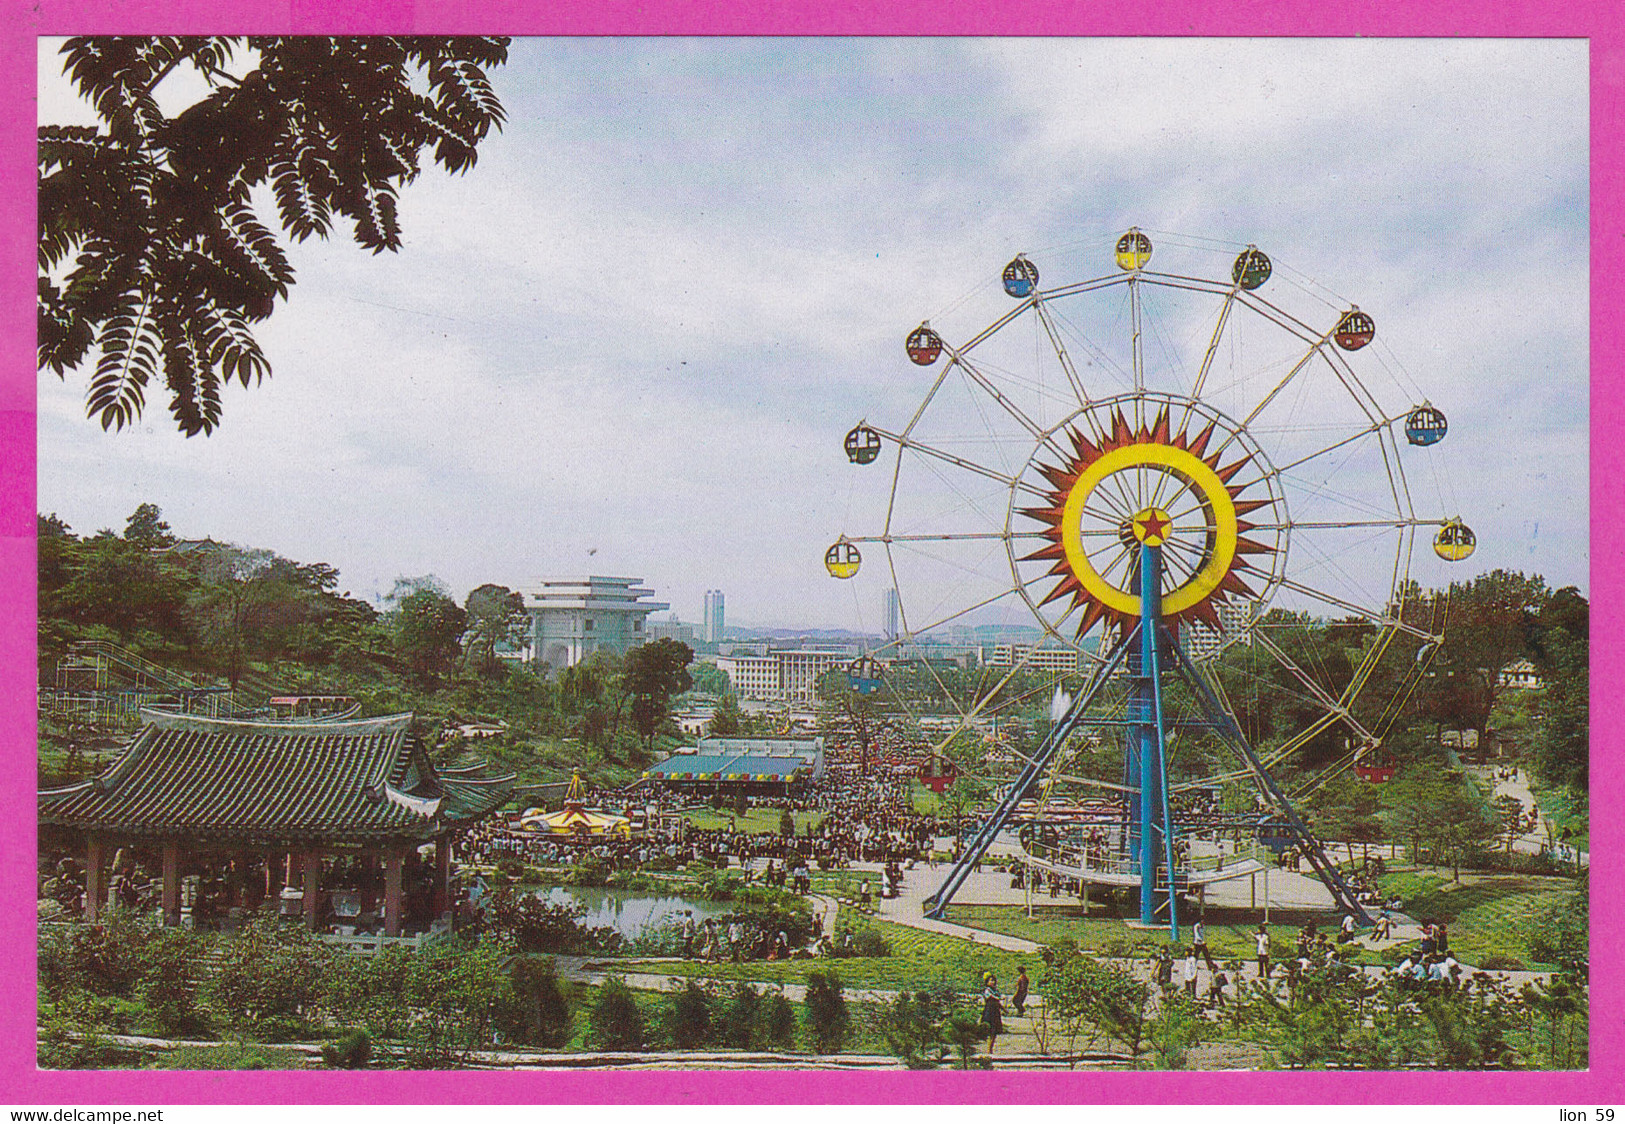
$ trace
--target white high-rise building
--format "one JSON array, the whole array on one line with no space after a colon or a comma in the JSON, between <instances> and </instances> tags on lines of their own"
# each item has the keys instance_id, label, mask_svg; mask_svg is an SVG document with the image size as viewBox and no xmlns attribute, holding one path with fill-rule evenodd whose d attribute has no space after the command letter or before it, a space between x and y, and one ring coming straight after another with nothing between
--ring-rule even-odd
<instances>
[{"instance_id":1,"label":"white high-rise building","mask_svg":"<svg viewBox=\"0 0 1625 1124\"><path fill-rule=\"evenodd\" d=\"M898 591L894 588L885 590L885 635L888 640L895 640L899 638L902 630L900 602Z\"/></svg>"},{"instance_id":2,"label":"white high-rise building","mask_svg":"<svg viewBox=\"0 0 1625 1124\"><path fill-rule=\"evenodd\" d=\"M723 592L719 590L710 590L706 592L704 601L703 640L708 643L719 643L724 639L725 617Z\"/></svg>"},{"instance_id":3,"label":"white high-rise building","mask_svg":"<svg viewBox=\"0 0 1625 1124\"><path fill-rule=\"evenodd\" d=\"M654 591L640 587L641 578L595 577L545 579L521 591L530 621L530 649L534 660L558 669L573 666L599 650L621 654L649 639L645 623L651 613L670 609L669 604L643 600Z\"/></svg>"},{"instance_id":4,"label":"white high-rise building","mask_svg":"<svg viewBox=\"0 0 1625 1124\"><path fill-rule=\"evenodd\" d=\"M793 649L771 651L762 656L737 655L720 657L716 661L718 668L728 674L734 691L741 697L769 700L808 702L815 699L818 678L833 667L846 667L854 657L848 651Z\"/></svg>"}]
</instances>

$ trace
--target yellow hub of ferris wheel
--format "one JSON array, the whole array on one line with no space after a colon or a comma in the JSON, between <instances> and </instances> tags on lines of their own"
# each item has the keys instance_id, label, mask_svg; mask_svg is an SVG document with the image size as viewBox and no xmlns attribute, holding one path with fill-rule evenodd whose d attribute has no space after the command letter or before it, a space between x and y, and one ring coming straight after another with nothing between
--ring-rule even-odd
<instances>
[{"instance_id":1,"label":"yellow hub of ferris wheel","mask_svg":"<svg viewBox=\"0 0 1625 1124\"><path fill-rule=\"evenodd\" d=\"M1084 468L1066 497L1060 528L1068 567L1087 595L1106 609L1131 617L1139 612L1139 597L1126 571L1111 579L1095 567L1082 532L1085 515L1099 487L1115 474L1143 470L1170 478L1196 498L1200 527L1176 526L1166 510L1152 505L1132 518L1128 528L1137 541L1160 547L1183 532L1201 539L1202 565L1181 584L1163 593L1162 611L1169 616L1189 610L1208 600L1220 587L1235 561L1239 526L1235 500L1216 470L1193 452L1170 444L1130 444L1104 452Z\"/></svg>"}]
</instances>

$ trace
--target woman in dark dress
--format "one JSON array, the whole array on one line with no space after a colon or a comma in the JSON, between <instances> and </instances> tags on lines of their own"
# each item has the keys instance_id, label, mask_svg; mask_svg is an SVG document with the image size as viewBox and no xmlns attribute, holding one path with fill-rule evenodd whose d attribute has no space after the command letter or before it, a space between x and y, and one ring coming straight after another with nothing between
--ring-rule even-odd
<instances>
[{"instance_id":1,"label":"woman in dark dress","mask_svg":"<svg viewBox=\"0 0 1625 1124\"><path fill-rule=\"evenodd\" d=\"M985 986L982 995L983 1000L982 1021L988 1028L989 1035L988 1046L989 1054L993 1052L997 1037L1003 1031L1002 1006L996 979L993 973L989 972L984 977Z\"/></svg>"}]
</instances>

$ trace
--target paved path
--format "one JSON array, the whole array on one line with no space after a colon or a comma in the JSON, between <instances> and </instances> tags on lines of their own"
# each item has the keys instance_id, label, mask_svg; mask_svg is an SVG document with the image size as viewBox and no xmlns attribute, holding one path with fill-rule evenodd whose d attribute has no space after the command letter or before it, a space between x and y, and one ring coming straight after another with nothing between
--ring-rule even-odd
<instances>
[{"instance_id":1,"label":"paved path","mask_svg":"<svg viewBox=\"0 0 1625 1124\"><path fill-rule=\"evenodd\" d=\"M1471 769L1472 773L1491 788L1491 798L1503 795L1513 797L1525 808L1534 807L1536 818L1534 829L1518 837L1513 843L1513 851L1526 854L1539 854L1549 849L1548 840L1555 838L1556 832L1541 809L1527 781L1527 770L1519 768L1514 779L1501 779L1495 766L1478 766ZM1589 866L1589 852L1580 851L1577 858L1581 866ZM1569 852L1564 855L1566 861L1574 861ZM1566 844L1558 843L1559 848L1567 848Z\"/></svg>"}]
</instances>

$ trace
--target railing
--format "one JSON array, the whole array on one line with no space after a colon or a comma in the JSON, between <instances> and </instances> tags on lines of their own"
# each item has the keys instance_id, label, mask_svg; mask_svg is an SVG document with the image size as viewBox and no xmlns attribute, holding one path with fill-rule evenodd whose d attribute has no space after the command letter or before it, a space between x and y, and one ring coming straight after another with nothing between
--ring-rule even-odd
<instances>
[{"instance_id":1,"label":"railing","mask_svg":"<svg viewBox=\"0 0 1625 1124\"><path fill-rule=\"evenodd\" d=\"M411 936L392 937L378 934L357 934L353 935L327 934L317 934L317 939L356 955L371 957L389 948L396 947L415 953L434 946L450 938L452 934L450 922L442 918L432 923L428 930Z\"/></svg>"}]
</instances>

